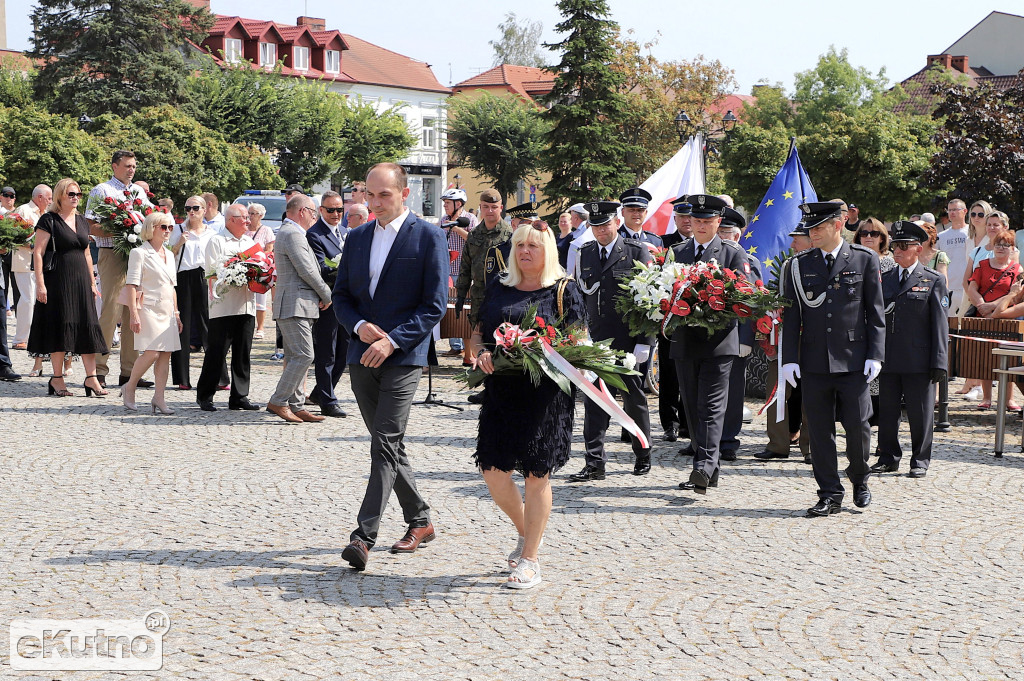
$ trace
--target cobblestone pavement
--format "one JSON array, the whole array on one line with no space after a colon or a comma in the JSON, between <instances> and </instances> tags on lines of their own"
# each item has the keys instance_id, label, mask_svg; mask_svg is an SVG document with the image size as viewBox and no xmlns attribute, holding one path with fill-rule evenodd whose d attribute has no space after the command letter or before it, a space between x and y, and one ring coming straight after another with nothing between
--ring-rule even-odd
<instances>
[{"instance_id":1,"label":"cobblestone pavement","mask_svg":"<svg viewBox=\"0 0 1024 681\"><path fill-rule=\"evenodd\" d=\"M406 440L422 491L433 506L438 539L413 555L392 555L385 549L404 532L399 510L390 507L366 573L353 573L339 556L353 525L369 466L365 430L358 417L292 426L265 412L198 411L193 393L167 392L176 415L126 414L114 392L104 400L83 398L81 364L75 366L76 397L47 398L44 378L0 384L0 512L3 516L0 597L3 640L11 618L135 618L157 606L171 615L162 671L146 675L103 672L14 672L1 643L0 678L383 679L983 679L1024 678L1021 577L1024 566L1024 460L1015 446L1021 419L1010 418L1012 448L1002 461L991 457L992 412L970 413L971 402L954 401L954 430L936 436L935 461L926 479L889 475L873 478L874 503L862 512L851 505L835 517L810 520L803 513L816 499L811 471L797 457L765 464L751 457L763 444L763 416L745 429L740 459L723 470L720 487L701 498L677 489L690 464L659 438L650 476L634 478L628 444L613 443L607 481L571 486L564 477L582 466L582 445L554 483L554 509L542 553L545 584L524 593L502 588L504 558L514 545L514 530L498 513L472 463L477 414L451 380L455 361L444 358L438 392L468 410L414 406ZM264 405L280 371L269 344L255 348L252 398ZM345 376L340 387L345 410L358 413ZM15 369L27 374L30 359L15 351Z\"/></svg>"}]
</instances>

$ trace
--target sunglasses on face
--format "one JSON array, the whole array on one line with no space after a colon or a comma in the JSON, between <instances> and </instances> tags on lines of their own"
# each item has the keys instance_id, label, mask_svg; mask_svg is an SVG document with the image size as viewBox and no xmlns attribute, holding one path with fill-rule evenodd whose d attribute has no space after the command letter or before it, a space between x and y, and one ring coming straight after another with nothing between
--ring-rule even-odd
<instances>
[{"instance_id":1,"label":"sunglasses on face","mask_svg":"<svg viewBox=\"0 0 1024 681\"><path fill-rule=\"evenodd\" d=\"M1012 248L1014 246L1003 244L996 244L993 249L994 250L1007 250Z\"/></svg>"},{"instance_id":2,"label":"sunglasses on face","mask_svg":"<svg viewBox=\"0 0 1024 681\"><path fill-rule=\"evenodd\" d=\"M69 199L79 199L84 196L84 193L80 192L67 192L66 195Z\"/></svg>"},{"instance_id":3,"label":"sunglasses on face","mask_svg":"<svg viewBox=\"0 0 1024 681\"><path fill-rule=\"evenodd\" d=\"M197 205L186 205L185 207L185 211L188 212L198 211L202 210L201 206Z\"/></svg>"},{"instance_id":4,"label":"sunglasses on face","mask_svg":"<svg viewBox=\"0 0 1024 681\"><path fill-rule=\"evenodd\" d=\"M158 227L164 231L170 231L174 228L173 227L172 225L159 225Z\"/></svg>"},{"instance_id":5,"label":"sunglasses on face","mask_svg":"<svg viewBox=\"0 0 1024 681\"><path fill-rule=\"evenodd\" d=\"M16 195L14 194L4 193L3 192L2 197L6 198L10 198L12 199L16 198Z\"/></svg>"},{"instance_id":6,"label":"sunglasses on face","mask_svg":"<svg viewBox=\"0 0 1024 681\"><path fill-rule=\"evenodd\" d=\"M971 212L970 215L973 218L981 218L985 217L985 213L981 212Z\"/></svg>"},{"instance_id":7,"label":"sunglasses on face","mask_svg":"<svg viewBox=\"0 0 1024 681\"><path fill-rule=\"evenodd\" d=\"M915 246L919 244L913 242L899 242L894 244L894 248L898 250L908 250Z\"/></svg>"},{"instance_id":8,"label":"sunglasses on face","mask_svg":"<svg viewBox=\"0 0 1024 681\"><path fill-rule=\"evenodd\" d=\"M343 213L345 207L341 207L333 208L323 207L324 211L329 214L334 214Z\"/></svg>"},{"instance_id":9,"label":"sunglasses on face","mask_svg":"<svg viewBox=\"0 0 1024 681\"><path fill-rule=\"evenodd\" d=\"M880 238L883 234L879 231L860 231L858 235L862 238L869 238L867 237L876 238Z\"/></svg>"}]
</instances>

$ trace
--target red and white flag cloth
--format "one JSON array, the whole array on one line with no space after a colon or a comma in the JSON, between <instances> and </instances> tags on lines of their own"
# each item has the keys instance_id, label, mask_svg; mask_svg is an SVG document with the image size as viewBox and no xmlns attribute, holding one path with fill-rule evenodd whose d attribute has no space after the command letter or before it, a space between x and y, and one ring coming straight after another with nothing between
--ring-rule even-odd
<instances>
[{"instance_id":1,"label":"red and white flag cloth","mask_svg":"<svg viewBox=\"0 0 1024 681\"><path fill-rule=\"evenodd\" d=\"M705 194L705 181L703 165L703 136L698 133L689 140L671 159L640 186L652 195L648 211L648 216L642 228L660 235L676 232L676 228L672 217L673 207L671 202L683 194Z\"/></svg>"}]
</instances>

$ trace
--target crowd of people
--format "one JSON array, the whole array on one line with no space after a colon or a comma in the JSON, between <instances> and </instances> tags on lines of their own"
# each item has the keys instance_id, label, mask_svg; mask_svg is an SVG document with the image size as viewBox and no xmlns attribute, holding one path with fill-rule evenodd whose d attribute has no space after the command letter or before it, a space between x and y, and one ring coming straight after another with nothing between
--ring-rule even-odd
<instances>
[{"instance_id":1,"label":"crowd of people","mask_svg":"<svg viewBox=\"0 0 1024 681\"><path fill-rule=\"evenodd\" d=\"M148 214L128 258L117 251L96 209L106 199L127 196L143 208L154 205L147 186L135 180L135 154L121 149L111 159L111 177L85 196L73 178L34 188L31 199L18 207L12 187L0 191L2 213L15 211L36 228L33 243L5 256L1 282L16 325L11 348L0 324L0 380L18 380L8 353L23 350L35 358L34 377L50 362L49 395L71 398L70 361L81 360L85 397L107 397L111 350L119 346L119 395L126 410L137 411L138 389L152 387L151 413L174 414L165 393L168 380L181 391L192 391L191 354L204 354L193 398L202 411L217 411L217 392L227 391L230 410L260 410L249 394L252 342L263 339L267 311L272 312L283 370L265 409L291 425L346 417L335 390L346 369L370 444L370 476L344 558L355 570L365 569L392 491L397 496L408 530L390 551L410 554L437 535L403 443L410 406L445 313L467 317L469 332L447 340L450 355L489 375L469 401L480 405L478 443L473 457L494 500L516 529L517 543L507 559L509 588L530 588L541 581L540 551L551 506L551 476L570 461L575 427L575 399L552 381L494 372L494 330L504 322L518 322L525 312L586 326L591 336L635 357L640 369L616 394L643 437L622 430L634 453L634 476L651 470L651 416L645 386L646 364L659 357L658 419L666 442L689 441L678 453L693 460L691 473L678 487L704 496L719 485L723 462L738 458L746 364L755 343L752 325L735 323L714 333L684 326L670 338L637 336L614 304L621 285L636 263L669 248L681 264L713 261L752 281L762 278L759 261L738 245L747 223L728 196L682 195L674 203L672 228L663 236L643 230L652 196L637 186L617 198L574 204L550 227L531 202L507 209L494 189L481 191L476 214L463 188L445 191L440 225L424 221L405 206L409 191L405 170L394 164L378 164L354 187L352 203L330 190L317 202L292 184L278 232L263 224L267 209L258 203L222 205L213 193L188 197L180 225L167 211ZM905 406L911 434L910 478L924 477L929 469L936 386L947 378L948 315L1015 319L1024 315L1021 255L1005 214L983 202L949 201L943 230L929 212L887 224L838 199L801 205L803 219L789 232L793 254L781 269L779 287L792 304L784 310L782 361L770 363L768 382L779 387L778 405L769 412L766 444L757 459L787 458L795 446L814 472L818 500L807 515L828 516L840 511L846 493L839 473L835 421L843 422L854 505L870 505L869 476L898 471L902 456L898 427ZM583 402L584 466L566 481L597 484L606 478L609 415L587 397ZM227 258L256 249L273 255L278 283L266 294L218 280ZM980 408L991 408L991 381L975 381L964 393L977 393ZM871 423L878 425L877 463L870 465ZM511 475L518 470L526 480L522 491Z\"/></svg>"}]
</instances>

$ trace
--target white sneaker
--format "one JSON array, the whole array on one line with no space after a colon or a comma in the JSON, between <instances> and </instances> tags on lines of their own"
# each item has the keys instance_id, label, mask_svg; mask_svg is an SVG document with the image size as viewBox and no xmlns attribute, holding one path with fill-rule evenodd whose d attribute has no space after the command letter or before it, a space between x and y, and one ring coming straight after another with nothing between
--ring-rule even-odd
<instances>
[{"instance_id":1,"label":"white sneaker","mask_svg":"<svg viewBox=\"0 0 1024 681\"><path fill-rule=\"evenodd\" d=\"M963 396L963 400L974 401L979 401L982 397L982 390L980 386L975 386Z\"/></svg>"}]
</instances>

